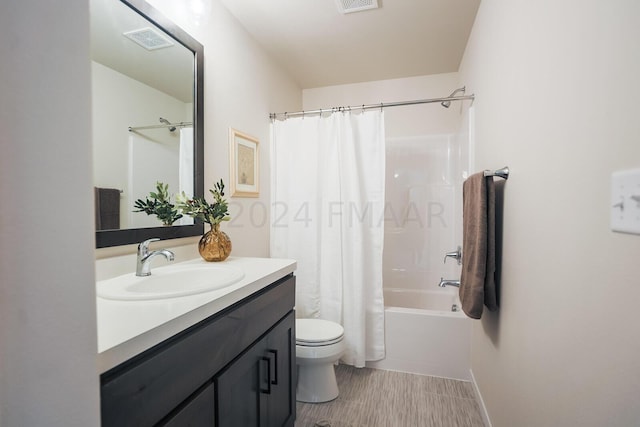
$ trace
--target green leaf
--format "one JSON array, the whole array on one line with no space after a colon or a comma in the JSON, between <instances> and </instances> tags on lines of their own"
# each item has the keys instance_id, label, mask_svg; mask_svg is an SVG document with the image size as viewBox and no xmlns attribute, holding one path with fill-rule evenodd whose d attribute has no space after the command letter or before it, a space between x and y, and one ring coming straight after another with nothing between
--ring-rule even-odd
<instances>
[{"instance_id":1,"label":"green leaf","mask_svg":"<svg viewBox=\"0 0 640 427\"><path fill-rule=\"evenodd\" d=\"M195 197L189 200L183 192L176 196L177 203L176 207L184 214L201 220L205 222L213 225L226 220L228 212L228 206L223 194L224 184L222 179L218 182L214 183L213 188L208 190L213 196L214 202L210 204L206 201L204 197Z\"/></svg>"},{"instance_id":2,"label":"green leaf","mask_svg":"<svg viewBox=\"0 0 640 427\"><path fill-rule=\"evenodd\" d=\"M161 182L156 182L156 188L157 192L150 192L148 197L145 200L139 199L134 202L134 208L137 208L132 212L144 212L150 215L155 215L163 224L170 225L177 220L183 217L174 204L170 202L171 197L168 191L168 185Z\"/></svg>"}]
</instances>

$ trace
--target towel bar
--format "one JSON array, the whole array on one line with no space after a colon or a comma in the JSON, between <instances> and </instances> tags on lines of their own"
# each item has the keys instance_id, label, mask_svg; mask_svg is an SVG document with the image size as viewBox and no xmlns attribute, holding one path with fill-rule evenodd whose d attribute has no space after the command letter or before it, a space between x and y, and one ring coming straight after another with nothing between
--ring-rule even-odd
<instances>
[{"instance_id":1,"label":"towel bar","mask_svg":"<svg viewBox=\"0 0 640 427\"><path fill-rule=\"evenodd\" d=\"M509 173L509 168L510 167L506 166L504 168L498 169L494 171L488 170L483 171L484 177L488 177L497 176L504 179L508 179Z\"/></svg>"}]
</instances>

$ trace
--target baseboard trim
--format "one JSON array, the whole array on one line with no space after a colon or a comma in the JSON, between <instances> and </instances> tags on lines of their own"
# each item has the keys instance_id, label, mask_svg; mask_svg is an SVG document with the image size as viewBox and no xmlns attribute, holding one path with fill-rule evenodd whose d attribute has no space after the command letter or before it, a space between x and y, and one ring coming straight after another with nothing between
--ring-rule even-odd
<instances>
[{"instance_id":1,"label":"baseboard trim","mask_svg":"<svg viewBox=\"0 0 640 427\"><path fill-rule=\"evenodd\" d=\"M475 396L479 404L482 418L484 423L485 427L492 427L492 425L483 399L477 384L472 369L469 370Z\"/></svg>"}]
</instances>

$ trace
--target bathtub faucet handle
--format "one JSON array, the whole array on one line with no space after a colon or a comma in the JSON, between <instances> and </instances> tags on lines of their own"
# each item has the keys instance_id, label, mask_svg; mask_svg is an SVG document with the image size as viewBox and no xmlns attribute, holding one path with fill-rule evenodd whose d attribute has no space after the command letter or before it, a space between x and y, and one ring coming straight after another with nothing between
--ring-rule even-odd
<instances>
[{"instance_id":1,"label":"bathtub faucet handle","mask_svg":"<svg viewBox=\"0 0 640 427\"><path fill-rule=\"evenodd\" d=\"M450 257L456 259L458 265L461 265L462 259L461 247L459 246L458 246L456 251L446 253L444 259L444 263L446 263L447 258Z\"/></svg>"}]
</instances>

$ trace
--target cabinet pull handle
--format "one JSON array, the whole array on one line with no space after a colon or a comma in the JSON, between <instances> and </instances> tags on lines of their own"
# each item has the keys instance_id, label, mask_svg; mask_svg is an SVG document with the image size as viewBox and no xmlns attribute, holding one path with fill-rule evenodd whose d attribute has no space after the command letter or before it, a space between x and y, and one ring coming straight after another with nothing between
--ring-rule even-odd
<instances>
[{"instance_id":1,"label":"cabinet pull handle","mask_svg":"<svg viewBox=\"0 0 640 427\"><path fill-rule=\"evenodd\" d=\"M271 381L271 384L276 385L278 384L278 351L274 349L270 349L266 352L271 353L274 355L274 380Z\"/></svg>"},{"instance_id":2,"label":"cabinet pull handle","mask_svg":"<svg viewBox=\"0 0 640 427\"><path fill-rule=\"evenodd\" d=\"M268 357L261 357L261 361L266 361L267 369L267 373L266 377L267 379L266 383L268 388L264 389L262 387L262 376L259 368L260 386L260 392L266 394L271 394L271 359Z\"/></svg>"}]
</instances>

